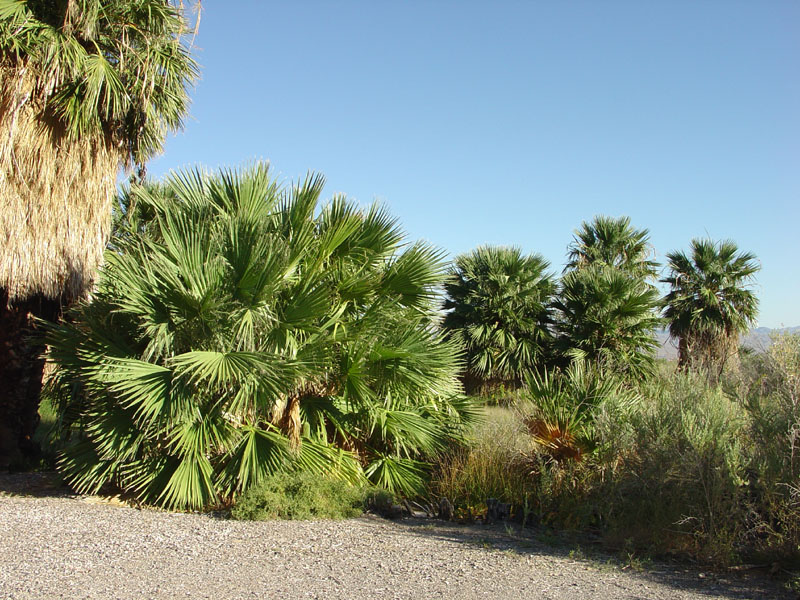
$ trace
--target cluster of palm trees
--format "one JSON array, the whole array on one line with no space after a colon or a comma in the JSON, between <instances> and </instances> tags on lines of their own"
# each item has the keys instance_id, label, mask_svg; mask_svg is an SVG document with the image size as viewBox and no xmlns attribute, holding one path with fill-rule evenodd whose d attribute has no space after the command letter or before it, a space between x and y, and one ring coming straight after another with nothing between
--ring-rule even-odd
<instances>
[{"instance_id":1,"label":"cluster of palm trees","mask_svg":"<svg viewBox=\"0 0 800 600\"><path fill-rule=\"evenodd\" d=\"M33 456L45 342L50 346L61 429L72 438L58 465L73 486L88 492L111 482L146 501L173 507L202 507L226 501L275 470L303 469L412 494L421 488L428 459L458 438L475 415L475 403L461 394L462 385L519 384L528 372L581 360L641 378L651 369L660 302L646 230L633 230L628 219L597 218L577 232L563 277L557 282L542 257L506 248L480 248L447 264L442 253L424 244L407 244L394 220L377 205L363 211L341 196L320 206L322 179L314 175L288 189L275 182L264 165L215 175L190 170L159 184L144 183L144 164L160 149L167 132L180 126L197 69L187 46L182 3L169 0L0 1L0 236L0 468ZM739 333L754 320L757 303L747 285L757 268L753 255L739 253L734 244L695 240L690 255L669 254L665 316L680 344L682 367L718 368L734 354ZM119 167L137 167L136 182L119 197L111 219ZM443 323L439 293L443 284L447 294Z\"/></svg>"},{"instance_id":2,"label":"cluster of palm trees","mask_svg":"<svg viewBox=\"0 0 800 600\"><path fill-rule=\"evenodd\" d=\"M662 299L656 287L658 268L646 229L633 229L629 218L597 217L581 225L568 249L568 261L559 282L547 271L549 264L538 254L524 256L518 248L482 247L455 259L446 288L448 313L442 325L467 349L467 387L506 385L518 386L529 372L564 366L577 359L636 378L645 377L653 371L657 346L655 330L665 322L679 347L679 367L700 368L716 378L737 354L739 337L753 324L757 313L757 300L749 284L759 267L753 254L740 252L733 241L692 240L690 253L676 252L668 254L667 274L660 282L670 284L669 293Z\"/></svg>"}]
</instances>

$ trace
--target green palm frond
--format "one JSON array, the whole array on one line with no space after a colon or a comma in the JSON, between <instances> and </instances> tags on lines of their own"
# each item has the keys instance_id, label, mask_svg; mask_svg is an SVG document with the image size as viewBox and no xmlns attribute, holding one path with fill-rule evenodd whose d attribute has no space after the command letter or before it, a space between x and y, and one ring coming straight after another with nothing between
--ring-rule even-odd
<instances>
[{"instance_id":1,"label":"green palm frond","mask_svg":"<svg viewBox=\"0 0 800 600\"><path fill-rule=\"evenodd\" d=\"M136 184L120 196L116 230L92 302L78 305L67 323L49 327L50 359L59 367L53 381L62 398L63 426L82 441L62 457L60 464L68 480L84 490L115 484L145 501L171 508L201 508L228 501L269 475L296 468L363 484L365 466L376 464L372 479L400 491L419 491L425 467L422 461L462 435L477 412L461 394L458 374L462 365L456 341L444 339L436 327L435 289L443 275L442 253L424 244L406 246L394 220L377 205L364 210L341 196L317 212L323 178L313 175L287 190L275 184L264 165L241 171L175 173L159 184Z\"/></svg>"},{"instance_id":2,"label":"green palm frond","mask_svg":"<svg viewBox=\"0 0 800 600\"><path fill-rule=\"evenodd\" d=\"M188 106L188 89L199 73L182 38L185 28L179 6L165 0L118 0L111 2L96 0L79 0L67 3L46 3L21 0L1 0L0 5L0 49L6 61L33 77L33 93L63 123L68 134L76 139L84 136L111 135L115 143L123 147L130 161L139 165L161 150L166 131L180 127Z\"/></svg>"},{"instance_id":3,"label":"green palm frond","mask_svg":"<svg viewBox=\"0 0 800 600\"><path fill-rule=\"evenodd\" d=\"M596 264L571 271L562 278L559 294L553 304L555 310L561 350L565 355L595 362L640 377L648 374L654 369L656 344L655 329L662 323L656 312L659 303L658 294L655 288L644 280L621 269L603 264Z\"/></svg>"},{"instance_id":4,"label":"green palm frond","mask_svg":"<svg viewBox=\"0 0 800 600\"><path fill-rule=\"evenodd\" d=\"M695 239L691 241L690 256L682 252L672 252L667 255L669 272L661 281L670 284L670 290L663 301L664 315L669 323L670 336L679 340L679 363L684 367L694 365L711 371L723 369L726 359L738 348L738 337L754 324L758 313L758 301L750 286L760 267L753 253L741 252L733 241L727 239L717 243L707 239Z\"/></svg>"},{"instance_id":5,"label":"green palm frond","mask_svg":"<svg viewBox=\"0 0 800 600\"><path fill-rule=\"evenodd\" d=\"M638 230L633 228L629 217L613 218L601 215L596 217L590 222L584 222L580 229L576 231L574 239L569 247L568 262L563 272L595 265L601 265L621 269L636 277L650 280L655 279L659 264L649 258L656 253L649 241L649 233L647 229Z\"/></svg>"},{"instance_id":6,"label":"green palm frond","mask_svg":"<svg viewBox=\"0 0 800 600\"><path fill-rule=\"evenodd\" d=\"M365 468L365 474L372 483L396 493L411 496L419 495L423 491L426 477L428 472L428 464L408 458L402 458L386 455L380 455Z\"/></svg>"},{"instance_id":7,"label":"green palm frond","mask_svg":"<svg viewBox=\"0 0 800 600\"><path fill-rule=\"evenodd\" d=\"M470 253L457 257L445 287L447 297L444 306L447 312L442 325L465 347L468 373L484 382L503 382L518 385L526 373L543 363L551 335L549 329L550 317L549 304L555 288L551 273L546 272L550 265L538 254L524 256L518 248L480 247Z\"/></svg>"},{"instance_id":8,"label":"green palm frond","mask_svg":"<svg viewBox=\"0 0 800 600\"><path fill-rule=\"evenodd\" d=\"M293 456L295 468L325 476L343 480L356 485L365 485L366 479L361 464L355 455L343 449L312 439L305 439L297 454Z\"/></svg>"}]
</instances>

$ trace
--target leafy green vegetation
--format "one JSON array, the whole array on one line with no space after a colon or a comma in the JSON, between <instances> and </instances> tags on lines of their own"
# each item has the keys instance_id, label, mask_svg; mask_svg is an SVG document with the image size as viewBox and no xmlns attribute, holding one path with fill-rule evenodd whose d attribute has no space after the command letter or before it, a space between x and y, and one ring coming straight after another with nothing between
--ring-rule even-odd
<instances>
[{"instance_id":1,"label":"leafy green vegetation","mask_svg":"<svg viewBox=\"0 0 800 600\"><path fill-rule=\"evenodd\" d=\"M679 365L683 367L701 368L715 378L720 376L727 363L737 359L739 338L755 321L758 310L758 300L749 286L760 267L752 253L739 252L737 245L731 240L715 243L710 240L694 239L691 243L690 254L675 252L668 254L669 274L662 281L670 284L671 288L664 300L665 316L669 322L670 335L679 341Z\"/></svg>"},{"instance_id":2,"label":"leafy green vegetation","mask_svg":"<svg viewBox=\"0 0 800 600\"><path fill-rule=\"evenodd\" d=\"M290 189L281 189L262 164L242 172L223 172L213 176L196 171L177 174L158 186L134 186L123 199L124 211L91 302L76 307L69 321L52 327L48 337L62 428L81 440L63 451L58 468L75 490L92 492L110 483L146 502L172 508L203 508L227 502L270 474L299 469L332 476L360 485L369 480L392 491L413 494L422 492L428 468L427 460L462 435L463 426L476 416L472 402L460 394L458 349L433 326L436 313L435 285L442 280L445 265L439 251L424 244L405 244L397 224L377 205L363 211L341 196L317 210L323 179L314 175Z\"/></svg>"},{"instance_id":3,"label":"leafy green vegetation","mask_svg":"<svg viewBox=\"0 0 800 600\"><path fill-rule=\"evenodd\" d=\"M584 222L576 232L572 242L568 248L568 260L565 271L579 270L586 267L602 265L623 271L636 278L646 280L655 279L659 265L650 258L654 255L654 250L649 242L649 233L647 229L640 230L634 229L628 217L615 218L599 215L590 222Z\"/></svg>"},{"instance_id":4,"label":"leafy green vegetation","mask_svg":"<svg viewBox=\"0 0 800 600\"><path fill-rule=\"evenodd\" d=\"M449 497L455 506L481 515L490 496L512 503L515 517L524 522L598 533L610 549L640 555L681 555L721 566L741 562L765 562L797 567L800 561L800 492L796 483L800 468L796 459L800 421L797 402L800 377L800 335L782 335L764 355L743 356L742 370L720 384L710 383L704 372L676 371L673 365L665 364L646 380L632 380L573 364L569 370L532 378L525 390L528 399L514 408L494 408L482 426L475 430L466 447L443 459L437 467L432 492Z\"/></svg>"},{"instance_id":5,"label":"leafy green vegetation","mask_svg":"<svg viewBox=\"0 0 800 600\"><path fill-rule=\"evenodd\" d=\"M343 481L321 477L305 472L279 473L268 477L257 485L250 488L240 497L231 511L231 517L238 520L261 520L280 519L299 520L322 519L342 519L355 517L363 514L366 492Z\"/></svg>"},{"instance_id":6,"label":"leafy green vegetation","mask_svg":"<svg viewBox=\"0 0 800 600\"><path fill-rule=\"evenodd\" d=\"M651 373L654 367L657 344L654 333L661 321L656 312L659 300L657 291L652 285L617 268L601 265L594 265L569 272L562 277L560 293L554 303L555 317L559 334L558 342L561 352L573 360L587 360L602 367L641 378Z\"/></svg>"},{"instance_id":7,"label":"leafy green vegetation","mask_svg":"<svg viewBox=\"0 0 800 600\"><path fill-rule=\"evenodd\" d=\"M167 134L180 128L189 105L189 89L199 72L183 36L188 32L183 16L182 3L169 0L0 0L0 149L0 233L4 241L0 261L0 467L36 462L39 447L31 441L36 426L43 371L40 356L44 351L34 319L59 320L63 308L91 291L105 247L119 170L135 166L140 177L148 160L161 151Z\"/></svg>"},{"instance_id":8,"label":"leafy green vegetation","mask_svg":"<svg viewBox=\"0 0 800 600\"><path fill-rule=\"evenodd\" d=\"M539 254L525 255L517 248L483 246L456 258L450 272L450 278L445 285L447 296L444 307L447 312L442 326L462 343L466 351L467 368L466 379L468 390L479 389L490 392L502 385L513 388L521 383L525 375L545 360L551 337L549 322L549 304L556 287L548 270L549 264Z\"/></svg>"},{"instance_id":9,"label":"leafy green vegetation","mask_svg":"<svg viewBox=\"0 0 800 600\"><path fill-rule=\"evenodd\" d=\"M447 497L458 520L486 517L488 499L511 505L512 517L524 523L599 533L609 546L630 556L676 553L723 566L741 560L796 561L800 555L800 433L800 343L797 336L780 336L765 354L742 354L740 368L722 370L718 346L734 352L733 336L754 318L757 304L746 284L755 272L755 258L732 245L693 242L692 259L678 252L670 255L670 295L659 301L647 230L633 230L628 219L598 217L575 233L565 274L555 283L543 258L511 248L482 247L447 264L441 252L423 243L407 244L397 224L379 205L361 209L340 195L321 205L322 177L311 175L293 187L280 186L261 163L243 171L177 173L161 183L132 185L121 194L114 213L114 232L93 297L75 307L65 323L47 325L52 374L40 437L58 449L57 467L72 488L89 493L111 485L145 502L179 510L231 506L234 518L347 518L367 509L397 515L397 495L434 504ZM684 352L701 352L675 366L654 360L660 304ZM462 395L463 384L484 398Z\"/></svg>"}]
</instances>

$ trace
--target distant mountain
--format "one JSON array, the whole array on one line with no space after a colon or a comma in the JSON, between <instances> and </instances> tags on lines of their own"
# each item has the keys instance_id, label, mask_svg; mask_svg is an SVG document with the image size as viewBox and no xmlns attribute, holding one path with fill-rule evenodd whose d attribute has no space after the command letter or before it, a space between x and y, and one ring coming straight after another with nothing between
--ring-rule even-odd
<instances>
[{"instance_id":1,"label":"distant mountain","mask_svg":"<svg viewBox=\"0 0 800 600\"><path fill-rule=\"evenodd\" d=\"M754 328L747 334L743 336L741 342L743 346L751 348L757 352L764 352L771 344L771 335L775 333L784 333L784 332L800 334L800 326L775 329L763 327ZM670 339L667 330L657 330L656 336L659 343L658 358L664 358L670 360L677 359L677 342Z\"/></svg>"}]
</instances>

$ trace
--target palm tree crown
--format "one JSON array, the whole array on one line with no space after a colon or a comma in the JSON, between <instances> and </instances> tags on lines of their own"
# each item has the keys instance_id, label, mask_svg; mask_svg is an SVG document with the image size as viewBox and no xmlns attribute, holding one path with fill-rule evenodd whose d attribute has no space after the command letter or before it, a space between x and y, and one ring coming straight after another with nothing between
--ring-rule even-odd
<instances>
[{"instance_id":1,"label":"palm tree crown","mask_svg":"<svg viewBox=\"0 0 800 600\"><path fill-rule=\"evenodd\" d=\"M579 230L575 231L575 238L569 247L568 262L564 271L586 267L593 264L603 264L624 270L638 277L656 278L658 264L648 258L653 255L653 250L648 241L648 229L635 230L631 225L629 217L613 218L601 215L594 218L590 223L584 222Z\"/></svg>"},{"instance_id":2,"label":"palm tree crown","mask_svg":"<svg viewBox=\"0 0 800 600\"><path fill-rule=\"evenodd\" d=\"M466 348L468 369L472 376L483 382L503 382L518 383L525 372L533 368L541 358L549 336L548 327L549 319L548 304L555 288L552 277L547 271L549 264L540 254L523 255L519 248L484 246L457 257L445 287L447 294L445 309L449 311L443 322L445 328L451 330Z\"/></svg>"},{"instance_id":3,"label":"palm tree crown","mask_svg":"<svg viewBox=\"0 0 800 600\"><path fill-rule=\"evenodd\" d=\"M559 341L562 351L572 359L587 360L617 371L643 376L651 372L654 366L656 343L654 332L660 323L656 310L658 306L658 293L654 286L620 269L604 264L595 264L571 271L562 277L559 293L554 303Z\"/></svg>"},{"instance_id":4,"label":"palm tree crown","mask_svg":"<svg viewBox=\"0 0 800 600\"><path fill-rule=\"evenodd\" d=\"M690 253L672 252L667 255L669 272L662 282L670 284L671 288L664 300L664 315L668 319L670 335L679 341L679 364L684 367L693 364L709 369L722 370L726 361L738 348L738 337L753 325L758 313L758 300L749 286L760 267L754 254L740 251L734 241L726 240L717 243L707 239L695 239L691 241Z\"/></svg>"},{"instance_id":5,"label":"palm tree crown","mask_svg":"<svg viewBox=\"0 0 800 600\"><path fill-rule=\"evenodd\" d=\"M75 299L90 284L108 234L110 207L119 166L140 165L160 151L167 132L180 127L189 104L187 90L198 70L181 38L185 28L179 9L167 0L72 0L68 2L0 0L0 167L5 176L0 184L0 234L5 236L5 251L0 262L0 284L12 300L40 293L52 298Z\"/></svg>"}]
</instances>

